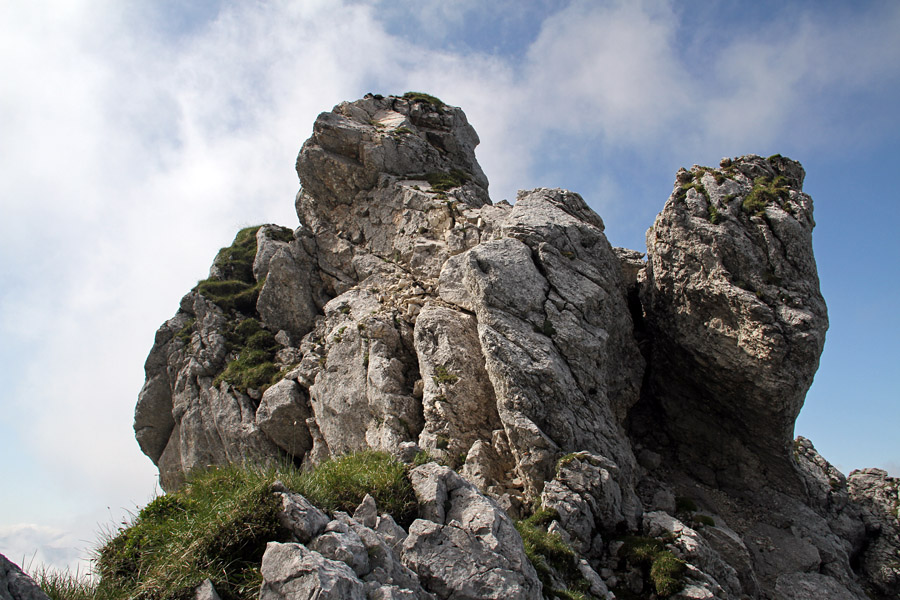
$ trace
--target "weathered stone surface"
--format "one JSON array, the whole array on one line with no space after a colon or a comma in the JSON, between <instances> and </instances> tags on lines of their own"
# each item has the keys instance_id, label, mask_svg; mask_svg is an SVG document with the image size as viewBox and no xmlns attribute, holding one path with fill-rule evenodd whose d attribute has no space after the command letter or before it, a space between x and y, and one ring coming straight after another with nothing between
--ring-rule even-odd
<instances>
[{"instance_id":1,"label":"weathered stone surface","mask_svg":"<svg viewBox=\"0 0 900 600\"><path fill-rule=\"evenodd\" d=\"M365 600L366 596L363 583L346 564L329 559L301 544L293 543L282 544L270 541L263 556L261 568L263 581L260 593L260 600L295 600L299 599L318 600Z\"/></svg>"},{"instance_id":2,"label":"weathered stone surface","mask_svg":"<svg viewBox=\"0 0 900 600\"><path fill-rule=\"evenodd\" d=\"M475 318L463 312L440 306L426 305L417 317L414 337L420 372L424 383L423 402L425 425L419 437L419 445L433 454L454 457L467 453L475 441L490 440L493 431L501 427L492 385L484 366Z\"/></svg>"},{"instance_id":3,"label":"weathered stone surface","mask_svg":"<svg viewBox=\"0 0 900 600\"><path fill-rule=\"evenodd\" d=\"M812 200L802 192L803 170L798 163L785 159L768 160L753 155L739 158L720 171L700 168L679 172L675 190L647 235L648 263L643 302L653 337L652 391L665 412L662 420L677 444L680 458L705 480L737 488L749 486L763 474L772 486L796 490L799 485L790 459L793 425L818 364L828 323L812 251ZM767 187L775 189L761 206L750 206L750 195Z\"/></svg>"},{"instance_id":4,"label":"weathered stone surface","mask_svg":"<svg viewBox=\"0 0 900 600\"><path fill-rule=\"evenodd\" d=\"M286 529L291 532L300 543L306 544L319 535L325 528L329 522L328 517L320 510L309 502L306 498L299 494L285 490L277 492L280 497L282 506L278 514L279 523Z\"/></svg>"},{"instance_id":5,"label":"weathered stone surface","mask_svg":"<svg viewBox=\"0 0 900 600\"><path fill-rule=\"evenodd\" d=\"M560 460L555 477L545 485L541 495L541 502L544 507L558 512L561 525L570 537L576 550L583 554L589 553L593 539L597 533L610 534L625 527L631 530L636 529L640 512L640 503L630 488L622 489L617 482L619 471L618 467L609 460L584 452L568 455Z\"/></svg>"},{"instance_id":6,"label":"weathered stone surface","mask_svg":"<svg viewBox=\"0 0 900 600\"><path fill-rule=\"evenodd\" d=\"M256 424L273 442L292 456L301 457L312 447L312 441L306 421L312 415L309 405L309 401L304 390L293 379L283 379L264 391L255 416Z\"/></svg>"},{"instance_id":7,"label":"weathered stone surface","mask_svg":"<svg viewBox=\"0 0 900 600\"><path fill-rule=\"evenodd\" d=\"M207 578L195 589L195 600L221 600L221 598L217 592L211 580Z\"/></svg>"},{"instance_id":8,"label":"weathered stone surface","mask_svg":"<svg viewBox=\"0 0 900 600\"><path fill-rule=\"evenodd\" d=\"M0 553L0 600L49 600L47 595L43 592L36 582L16 565Z\"/></svg>"},{"instance_id":9,"label":"weathered stone surface","mask_svg":"<svg viewBox=\"0 0 900 600\"><path fill-rule=\"evenodd\" d=\"M848 478L851 499L864 508L863 521L869 534L868 545L862 559L862 568L868 579L880 593L888 597L900 595L900 479L888 476L887 472L880 469L864 469L851 472Z\"/></svg>"},{"instance_id":10,"label":"weathered stone surface","mask_svg":"<svg viewBox=\"0 0 900 600\"><path fill-rule=\"evenodd\" d=\"M479 493L476 487L448 468L430 463L412 470L410 477L421 507L420 517L411 525L401 553L403 564L418 573L424 587L441 598L464 599L541 598L541 587L534 569L526 557L521 540L511 520L494 501Z\"/></svg>"},{"instance_id":11,"label":"weathered stone surface","mask_svg":"<svg viewBox=\"0 0 900 600\"><path fill-rule=\"evenodd\" d=\"M781 597L793 600L820 600L826 598L830 600L858 600L860 597L852 593L837 581L831 577L817 573L792 573L779 577L775 590Z\"/></svg>"},{"instance_id":12,"label":"weathered stone surface","mask_svg":"<svg viewBox=\"0 0 900 600\"><path fill-rule=\"evenodd\" d=\"M643 514L643 529L646 534L656 538L665 537L670 538L670 547L674 548L678 556L701 571L710 578L722 589L722 595L727 598L739 598L742 588L737 572L715 551L697 531L689 527L674 517L662 512L651 512Z\"/></svg>"},{"instance_id":13,"label":"weathered stone surface","mask_svg":"<svg viewBox=\"0 0 900 600\"><path fill-rule=\"evenodd\" d=\"M620 425L637 396L643 364L633 338L619 263L602 232L602 222L577 195L559 190L537 190L520 194L518 202L502 224L502 232L510 237L485 242L448 260L441 271L439 290L441 298L475 314L486 369L495 391L498 412L527 493L538 493L544 481L552 478L556 458L567 451L587 450L613 459L630 482L635 460Z\"/></svg>"},{"instance_id":14,"label":"weathered stone surface","mask_svg":"<svg viewBox=\"0 0 900 600\"><path fill-rule=\"evenodd\" d=\"M332 521L326 528L326 532L314 539L309 545L310 549L318 552L327 558L345 563L353 569L357 576L362 577L370 572L369 558L366 549L359 535L345 524L339 521Z\"/></svg>"}]
</instances>

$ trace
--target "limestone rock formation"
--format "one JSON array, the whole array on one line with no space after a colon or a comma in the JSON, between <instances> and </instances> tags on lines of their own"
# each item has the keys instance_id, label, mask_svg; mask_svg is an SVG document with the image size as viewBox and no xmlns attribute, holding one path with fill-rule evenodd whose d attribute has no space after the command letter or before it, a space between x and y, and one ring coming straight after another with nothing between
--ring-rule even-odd
<instances>
[{"instance_id":1,"label":"limestone rock formation","mask_svg":"<svg viewBox=\"0 0 900 600\"><path fill-rule=\"evenodd\" d=\"M34 580L25 573L16 565L0 553L0 600L49 600L48 597L41 589Z\"/></svg>"},{"instance_id":2,"label":"limestone rock formation","mask_svg":"<svg viewBox=\"0 0 900 600\"><path fill-rule=\"evenodd\" d=\"M793 425L818 365L828 321L812 253L812 199L802 191L804 169L790 158L746 156L678 172L674 190L647 236L647 254L609 246L602 221L575 192L544 188L520 192L515 205L490 202L487 180L474 155L478 138L461 110L424 94L369 96L320 115L296 162L302 188L294 201L300 224L293 230L271 224L242 230L156 335L134 417L140 448L158 465L163 489L176 489L191 470L231 462L317 464L331 457L366 449L384 450L409 463L421 451L440 462L409 469L419 502L419 518L406 531L367 501L353 514L325 514L282 489L282 525L294 531L294 542L271 544L263 561L263 597L537 598L569 593L681 598L892 597L898 593L897 483L879 471L864 471L845 478L801 438L793 441ZM556 567L537 558L535 543L559 543Z\"/></svg>"},{"instance_id":3,"label":"limestone rock formation","mask_svg":"<svg viewBox=\"0 0 900 600\"><path fill-rule=\"evenodd\" d=\"M676 443L678 455L700 477L715 484L741 488L761 478L778 479L780 487L796 484L790 457L794 423L818 365L828 323L812 251L812 201L802 190L804 172L799 163L784 158L747 156L725 161L720 169L697 168L677 174L675 189L647 235L648 259L643 299L653 340L651 393L662 409L662 420Z\"/></svg>"}]
</instances>

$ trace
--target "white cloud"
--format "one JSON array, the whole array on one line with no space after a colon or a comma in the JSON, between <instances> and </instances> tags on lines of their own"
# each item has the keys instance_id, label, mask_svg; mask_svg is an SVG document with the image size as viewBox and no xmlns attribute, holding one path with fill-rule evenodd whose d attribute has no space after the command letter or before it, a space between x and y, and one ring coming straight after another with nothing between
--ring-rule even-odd
<instances>
[{"instance_id":1,"label":"white cloud","mask_svg":"<svg viewBox=\"0 0 900 600\"><path fill-rule=\"evenodd\" d=\"M792 134L816 137L828 96L870 86L896 86L900 74L900 8L890 6L834 22L810 17L766 34L743 34L714 44L702 70L689 63L681 50L692 23L665 3L573 2L546 20L523 57L442 50L439 40L450 40L472 17L487 18L515 8L516 2L489 9L468 1L453 11L449 2L402 3L419 26L434 28L437 41L425 46L387 34L389 19L400 18L383 5L311 1L226 4L206 21L172 32L155 28L166 19L151 8L116 2L6 3L0 6L0 76L0 253L4 286L0 291L0 339L11 362L3 366L3 413L22 424L24 449L0 444L5 456L26 453L44 467L41 476L65 485L83 506L94 498L115 510L145 501L153 488L153 465L140 455L130 429L132 409L143 378L141 368L157 326L174 313L179 297L204 275L217 248L228 243L238 227L267 220L294 226L295 156L319 112L368 92L397 93L417 88L464 107L483 141L477 152L497 198L514 198L516 188L540 185L535 168L550 150L562 158L596 151L597 161L618 151L687 162L754 150ZM598 192L634 215L622 191L633 184L599 165L592 179ZM562 135L573 139L571 145L545 146Z\"/></svg>"},{"instance_id":2,"label":"white cloud","mask_svg":"<svg viewBox=\"0 0 900 600\"><path fill-rule=\"evenodd\" d=\"M0 553L16 564L25 571L33 574L43 566L62 571L68 570L72 573L87 573L89 569L89 558L84 552L82 543L70 532L46 526L31 524L18 524L10 526L0 526Z\"/></svg>"}]
</instances>

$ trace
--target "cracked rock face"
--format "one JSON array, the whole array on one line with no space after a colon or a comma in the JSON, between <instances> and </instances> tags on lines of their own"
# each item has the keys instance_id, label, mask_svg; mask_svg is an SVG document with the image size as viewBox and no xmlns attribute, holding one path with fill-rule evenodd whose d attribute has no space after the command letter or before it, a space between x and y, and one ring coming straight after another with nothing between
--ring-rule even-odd
<instances>
[{"instance_id":1,"label":"cracked rock face","mask_svg":"<svg viewBox=\"0 0 900 600\"><path fill-rule=\"evenodd\" d=\"M425 96L369 96L320 115L296 162L302 187L295 201L300 226L292 230L271 224L244 230L216 258L209 276L183 298L177 314L160 328L145 366L146 378L135 412L135 433L142 450L158 465L163 489L176 489L192 469L234 462L316 464L332 457L364 449L384 450L410 463L421 450L440 462L411 469L420 515L407 531L365 501L353 516L323 514L301 498L283 494L283 524L295 534L291 544L272 543L263 561L263 597L434 598L540 598L545 594L510 517L528 517L537 501L553 516L546 529L576 552L569 569L594 596L611 598L609 588L649 595L648 565L629 563L622 535L650 537L685 566L680 598L866 597L894 597L898 592L897 481L874 469L843 477L803 438L793 441L793 425L818 364L828 323L812 253L812 199L802 192L803 168L789 158L747 156L678 172L675 189L647 236L647 254L609 246L602 221L575 192L542 188L520 192L515 204L489 202L488 181L473 154L478 138L462 111ZM560 589L571 584L544 572L544 583ZM684 510L684 497L696 499L701 508Z\"/></svg>"},{"instance_id":2,"label":"cracked rock face","mask_svg":"<svg viewBox=\"0 0 900 600\"><path fill-rule=\"evenodd\" d=\"M780 487L797 488L790 457L793 426L818 365L828 324L825 304L820 292L810 236L814 225L811 198L802 192L804 172L799 163L779 157L746 156L727 162L719 169L696 168L678 173L675 189L647 235L648 257L643 302L654 341L652 360L653 393L665 410L664 420L681 458L705 479L736 488L752 486L759 478L776 481Z\"/></svg>"}]
</instances>

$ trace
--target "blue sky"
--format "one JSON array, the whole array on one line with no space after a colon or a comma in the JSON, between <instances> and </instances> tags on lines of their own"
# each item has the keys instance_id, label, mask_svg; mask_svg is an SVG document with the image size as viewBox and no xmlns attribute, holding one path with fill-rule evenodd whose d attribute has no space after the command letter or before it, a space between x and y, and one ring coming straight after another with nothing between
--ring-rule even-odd
<instances>
[{"instance_id":1,"label":"blue sky","mask_svg":"<svg viewBox=\"0 0 900 600\"><path fill-rule=\"evenodd\" d=\"M723 156L784 154L803 162L816 209L815 250L831 323L820 369L797 424L797 433L809 437L824 456L844 471L878 465L900 476L900 388L897 314L900 204L896 175L900 148L900 4L893 2L716 2L460 1L147 2L74 0L0 4L0 382L0 452L0 551L15 561L65 566L86 558L96 539L155 493L155 470L132 439L131 416L155 329L175 312L179 298L204 276L215 253L242 226L264 222L296 225L294 159L318 112L368 93L428 92L464 109L483 140L477 151L496 202L531 186L564 187L579 192L604 219L612 244L644 250L644 234L667 197L679 166L716 165Z\"/></svg>"}]
</instances>

